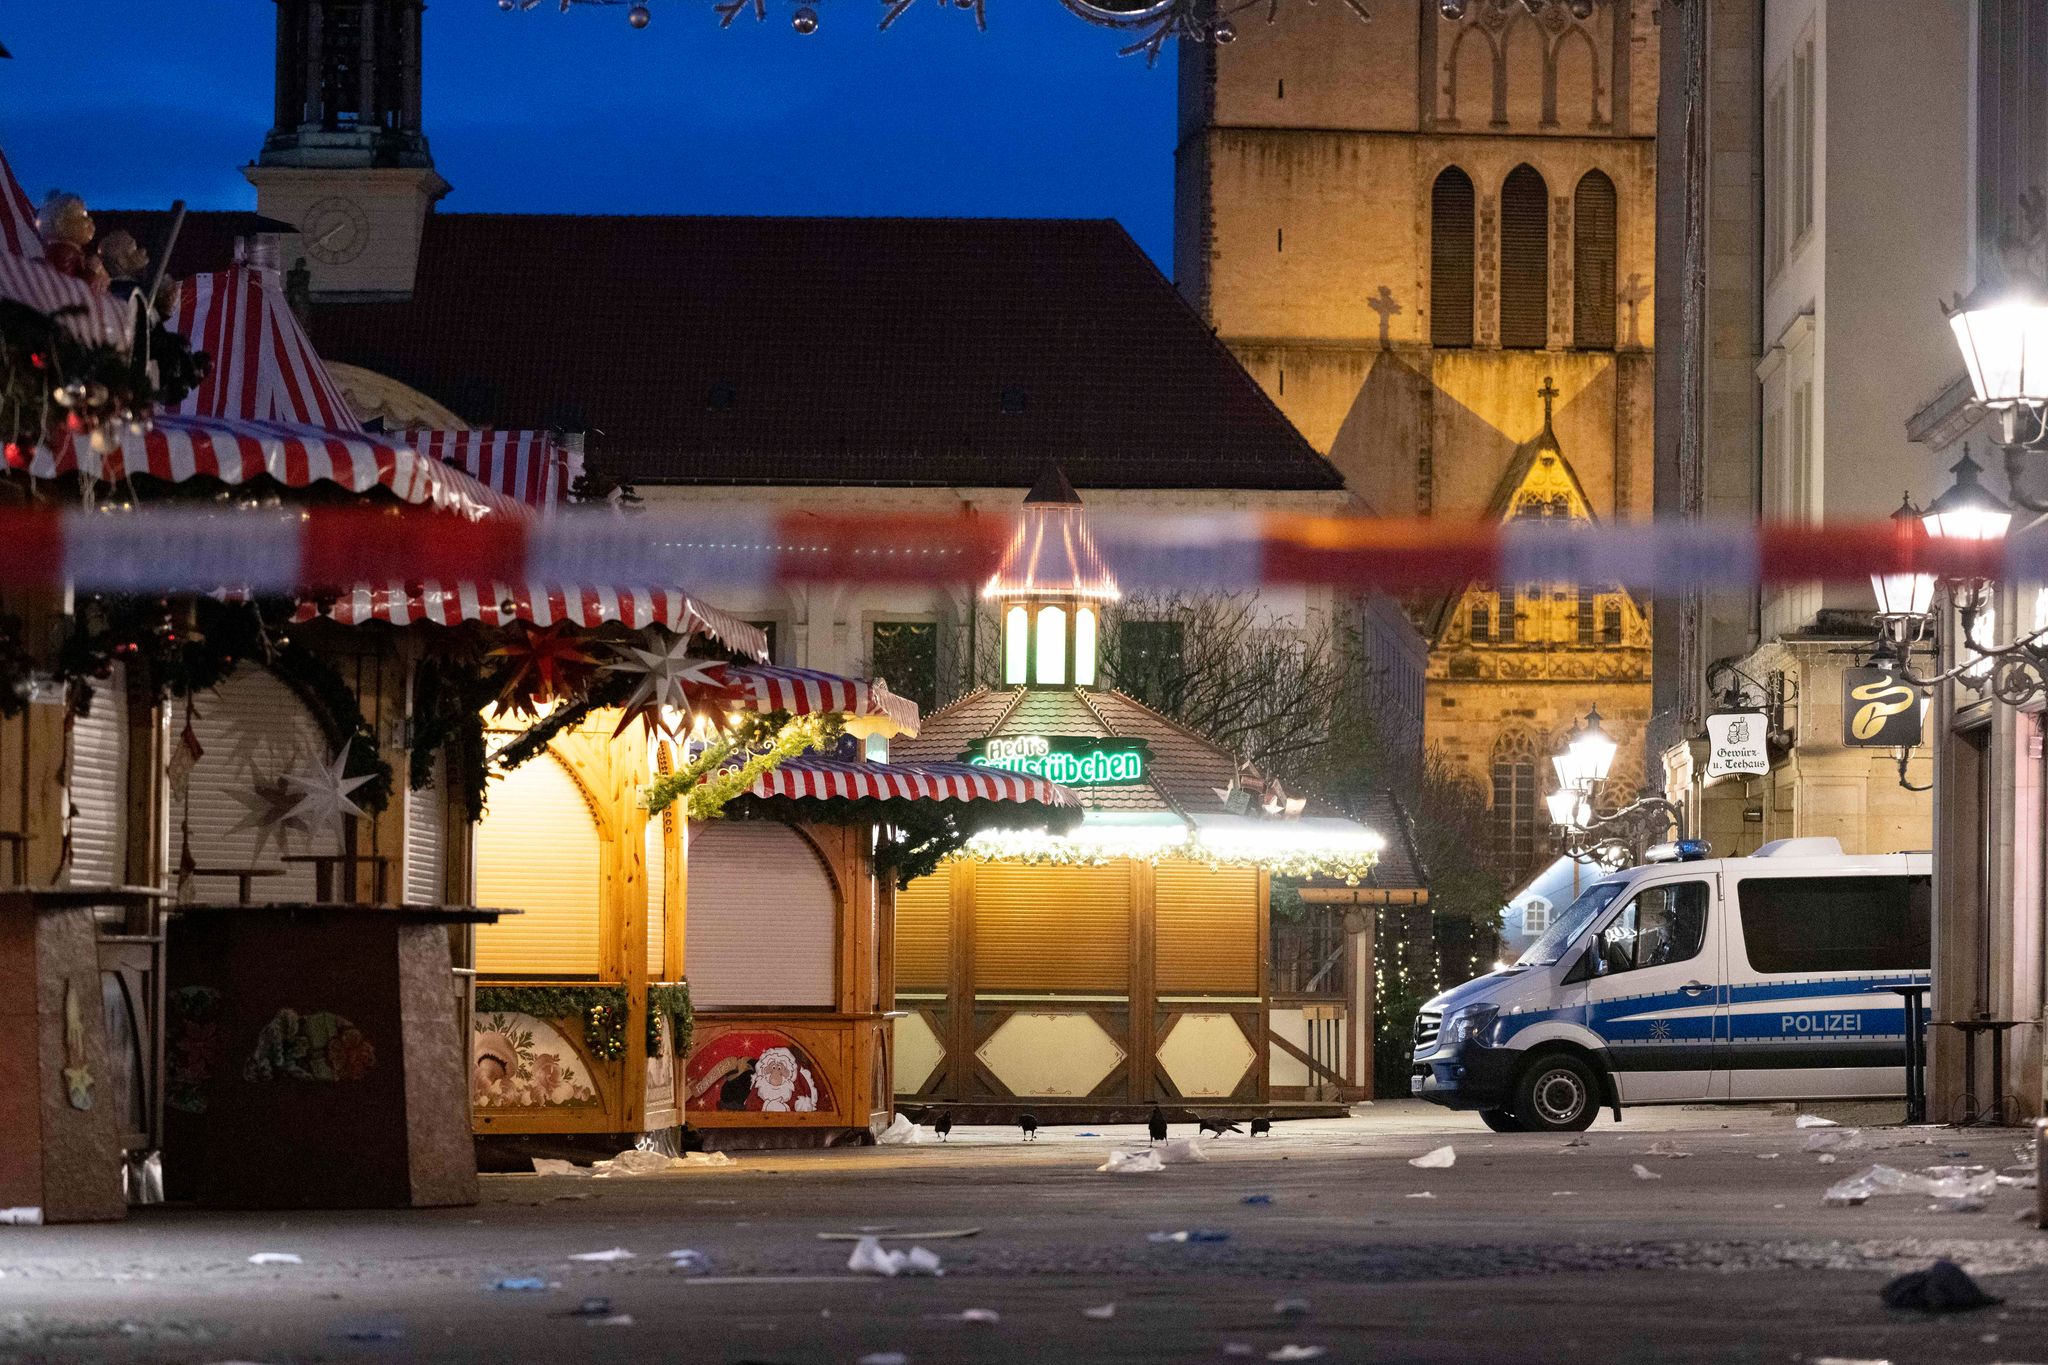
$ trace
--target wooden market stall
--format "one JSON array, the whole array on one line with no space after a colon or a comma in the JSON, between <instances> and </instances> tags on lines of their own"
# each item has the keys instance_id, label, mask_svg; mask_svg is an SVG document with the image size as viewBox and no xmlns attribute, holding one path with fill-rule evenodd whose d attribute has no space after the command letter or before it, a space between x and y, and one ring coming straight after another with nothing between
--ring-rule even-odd
<instances>
[{"instance_id":1,"label":"wooden market stall","mask_svg":"<svg viewBox=\"0 0 2048 1365\"><path fill-rule=\"evenodd\" d=\"M909 760L953 760L1049 778L1077 790L1086 812L1070 834L984 835L896 897L897 1024L894 1061L898 1099L985 1120L1007 1120L1024 1110L1073 1122L1142 1118L1154 1103L1219 1112L1260 1109L1272 1102L1270 914L1273 873L1356 881L1369 873L1383 842L1365 827L1265 793L1265 783L1226 750L1117 691L1099 685L1098 612L1119 590L1097 554L1072 489L1055 470L1026 498L1024 522L984 596L1000 615L1005 687L981 690L934 713L896 752Z\"/></svg>"}]
</instances>

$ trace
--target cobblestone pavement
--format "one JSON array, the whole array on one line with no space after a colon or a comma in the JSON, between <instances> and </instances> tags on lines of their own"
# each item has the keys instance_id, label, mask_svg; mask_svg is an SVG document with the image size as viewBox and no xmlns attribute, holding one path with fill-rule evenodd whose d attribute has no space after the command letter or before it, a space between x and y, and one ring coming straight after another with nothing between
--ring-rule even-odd
<instances>
[{"instance_id":1,"label":"cobblestone pavement","mask_svg":"<svg viewBox=\"0 0 2048 1365\"><path fill-rule=\"evenodd\" d=\"M1134 1176L1096 1173L1111 1151L1145 1146L1138 1129L1049 1129L1028 1146L1011 1129L958 1130L947 1144L739 1156L732 1167L642 1178L486 1177L480 1207L399 1213L233 1214L159 1208L101 1227L0 1228L0 1361L530 1361L851 1362L900 1353L909 1364L961 1361L1819 1361L2048 1362L2048 1234L2023 1221L2035 1193L2002 1187L1981 1212L1935 1212L1924 1197L1882 1197L1849 1209L1823 1205L1826 1186L1877 1161L1909 1171L1937 1164L2013 1165L2023 1133L1929 1129L1798 1130L1790 1112L1755 1109L1636 1110L1621 1127L1604 1120L1577 1146L1558 1136L1491 1134L1460 1115L1398 1103L1207 1143L1207 1161ZM1891 1276L1940 1256L1960 1261L2005 1305L1932 1320L1884 1310L1877 1291ZM863 1229L976 1235L906 1239L940 1254L944 1277L879 1279L848 1274L849 1242L819 1238ZM1415 1168L1409 1160L1448 1142L1457 1154L1452 1168ZM702 1252L703 1270L673 1269L666 1252ZM250 1265L259 1252L291 1252L300 1264ZM614 1248L632 1258L576 1262L571 1256ZM489 1287L527 1277L545 1286L532 1292Z\"/></svg>"}]
</instances>

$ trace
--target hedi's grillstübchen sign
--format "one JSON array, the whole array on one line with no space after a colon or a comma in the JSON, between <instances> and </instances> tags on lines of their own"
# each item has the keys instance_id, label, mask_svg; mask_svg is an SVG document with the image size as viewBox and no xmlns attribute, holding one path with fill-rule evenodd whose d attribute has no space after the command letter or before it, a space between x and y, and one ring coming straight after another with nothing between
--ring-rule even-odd
<instances>
[{"instance_id":1,"label":"hedi's grillst\u00fcbchen sign","mask_svg":"<svg viewBox=\"0 0 2048 1365\"><path fill-rule=\"evenodd\" d=\"M1140 738L1088 736L1021 735L984 738L973 742L963 757L967 763L1030 774L1067 786L1080 787L1136 784L1146 780L1150 759L1148 742Z\"/></svg>"}]
</instances>

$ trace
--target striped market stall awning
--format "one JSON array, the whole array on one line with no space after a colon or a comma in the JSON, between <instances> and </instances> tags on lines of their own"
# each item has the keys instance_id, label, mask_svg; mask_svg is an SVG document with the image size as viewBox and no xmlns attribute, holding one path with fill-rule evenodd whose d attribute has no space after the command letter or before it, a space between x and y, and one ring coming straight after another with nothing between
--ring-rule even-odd
<instances>
[{"instance_id":1,"label":"striped market stall awning","mask_svg":"<svg viewBox=\"0 0 2048 1365\"><path fill-rule=\"evenodd\" d=\"M36 227L34 206L11 169L4 152L0 152L0 252L42 260L43 245Z\"/></svg>"},{"instance_id":2,"label":"striped market stall awning","mask_svg":"<svg viewBox=\"0 0 2048 1365\"><path fill-rule=\"evenodd\" d=\"M131 342L128 306L49 266L40 258L0 251L0 297L18 302L44 314L55 315L55 321L82 342L94 345L115 345L126 351Z\"/></svg>"},{"instance_id":3,"label":"striped market stall awning","mask_svg":"<svg viewBox=\"0 0 2048 1365\"><path fill-rule=\"evenodd\" d=\"M182 413L212 417L298 424L357 434L363 429L305 333L273 274L245 264L184 279L177 312L170 325L196 349L209 353L213 361L210 375L179 405Z\"/></svg>"},{"instance_id":4,"label":"striped market stall awning","mask_svg":"<svg viewBox=\"0 0 2048 1365\"><path fill-rule=\"evenodd\" d=\"M532 510L458 470L422 456L405 444L371 434L317 429L276 422L159 413L144 433L123 435L117 448L100 455L79 439L66 439L61 448L39 447L27 467L31 477L46 478L82 471L105 483L143 475L176 482L207 476L235 486L262 475L294 490L327 481L356 494L382 488L406 504L451 512L473 520L490 517L531 521Z\"/></svg>"},{"instance_id":5,"label":"striped market stall awning","mask_svg":"<svg viewBox=\"0 0 2048 1365\"><path fill-rule=\"evenodd\" d=\"M407 430L403 438L425 455L465 471L486 485L531 506L544 509L562 505L583 470L583 457L545 431L505 431L485 430Z\"/></svg>"},{"instance_id":6,"label":"striped market stall awning","mask_svg":"<svg viewBox=\"0 0 2048 1365\"><path fill-rule=\"evenodd\" d=\"M360 585L331 600L302 601L295 618L302 622L324 616L346 626L378 621L396 625L427 624L450 626L469 621L492 626L521 621L541 627L564 624L593 628L614 623L634 628L661 626L677 634L706 633L736 652L759 658L767 652L764 632L679 590L630 590L555 584L460 581L426 581L412 584Z\"/></svg>"},{"instance_id":7,"label":"striped market stall awning","mask_svg":"<svg viewBox=\"0 0 2048 1365\"><path fill-rule=\"evenodd\" d=\"M893 734L915 736L919 726L919 709L914 701L891 694L883 680L855 679L809 669L768 665L736 667L728 672L728 682L746 692L759 712L785 711L793 715L840 713L853 717L879 719Z\"/></svg>"},{"instance_id":8,"label":"striped market stall awning","mask_svg":"<svg viewBox=\"0 0 2048 1365\"><path fill-rule=\"evenodd\" d=\"M1025 802L1063 808L1079 808L1079 798L1067 788L1038 777L958 763L944 762L880 764L801 755L767 771L748 792L762 798Z\"/></svg>"}]
</instances>

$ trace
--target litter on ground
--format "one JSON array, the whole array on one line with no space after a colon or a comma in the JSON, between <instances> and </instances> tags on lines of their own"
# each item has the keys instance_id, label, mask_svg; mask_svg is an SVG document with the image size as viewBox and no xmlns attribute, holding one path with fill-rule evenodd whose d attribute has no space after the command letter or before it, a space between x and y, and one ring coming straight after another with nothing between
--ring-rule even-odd
<instances>
[{"instance_id":1,"label":"litter on ground","mask_svg":"<svg viewBox=\"0 0 2048 1365\"><path fill-rule=\"evenodd\" d=\"M1649 1181L1663 1178L1661 1174L1650 1169L1639 1163L1634 1163L1631 1168L1634 1176L1639 1180Z\"/></svg>"},{"instance_id":2,"label":"litter on ground","mask_svg":"<svg viewBox=\"0 0 2048 1365\"><path fill-rule=\"evenodd\" d=\"M1956 1312L1997 1305L2004 1300L1988 1294L1964 1271L1952 1261L1938 1260L1925 1270L1911 1272L1888 1283L1880 1293L1886 1307L1933 1313Z\"/></svg>"},{"instance_id":3,"label":"litter on ground","mask_svg":"<svg viewBox=\"0 0 2048 1365\"><path fill-rule=\"evenodd\" d=\"M1443 1145L1407 1162L1410 1166L1425 1169L1440 1169L1452 1167L1456 1160L1456 1154L1452 1145Z\"/></svg>"},{"instance_id":4,"label":"litter on ground","mask_svg":"<svg viewBox=\"0 0 2048 1365\"><path fill-rule=\"evenodd\" d=\"M1117 1150L1110 1153L1107 1161L1095 1169L1101 1173L1124 1174L1157 1173L1165 1168L1160 1154L1155 1150L1132 1152Z\"/></svg>"},{"instance_id":5,"label":"litter on ground","mask_svg":"<svg viewBox=\"0 0 2048 1365\"><path fill-rule=\"evenodd\" d=\"M905 1115L898 1113L888 1127L874 1137L877 1145L921 1145L931 1141L930 1136L922 1126L913 1122Z\"/></svg>"},{"instance_id":6,"label":"litter on ground","mask_svg":"<svg viewBox=\"0 0 2048 1365\"><path fill-rule=\"evenodd\" d=\"M869 1236L859 1240L848 1260L847 1270L859 1274L872 1274L886 1277L909 1276L938 1276L943 1274L939 1256L922 1247L914 1246L902 1252L885 1248L877 1237Z\"/></svg>"},{"instance_id":7,"label":"litter on ground","mask_svg":"<svg viewBox=\"0 0 2048 1365\"><path fill-rule=\"evenodd\" d=\"M1822 1202L1831 1207L1853 1207L1881 1195L1916 1195L1936 1199L1936 1210L1957 1212L1981 1210L1988 1195L1996 1188L1996 1177L1982 1167L1946 1166L1931 1167L1922 1175L1879 1164L1828 1187Z\"/></svg>"},{"instance_id":8,"label":"litter on ground","mask_svg":"<svg viewBox=\"0 0 2048 1365\"><path fill-rule=\"evenodd\" d=\"M567 1258L572 1261L590 1263L601 1263L621 1261L635 1258L635 1253L625 1248L615 1247L610 1249L592 1252L574 1254Z\"/></svg>"},{"instance_id":9,"label":"litter on ground","mask_svg":"<svg viewBox=\"0 0 2048 1365\"><path fill-rule=\"evenodd\" d=\"M539 1277L508 1277L493 1282L489 1287L492 1291L511 1292L545 1292L550 1286L548 1281Z\"/></svg>"},{"instance_id":10,"label":"litter on ground","mask_svg":"<svg viewBox=\"0 0 2048 1365\"><path fill-rule=\"evenodd\" d=\"M249 1256L246 1261L252 1265L298 1265L303 1263L299 1254L278 1252L259 1252Z\"/></svg>"},{"instance_id":11,"label":"litter on ground","mask_svg":"<svg viewBox=\"0 0 2048 1365\"><path fill-rule=\"evenodd\" d=\"M1095 1320L1108 1320L1114 1317L1115 1311L1114 1303L1085 1308L1083 1312L1085 1317Z\"/></svg>"},{"instance_id":12,"label":"litter on ground","mask_svg":"<svg viewBox=\"0 0 2048 1365\"><path fill-rule=\"evenodd\" d=\"M1839 1126L1835 1121L1814 1115L1808 1114L1803 1114L1796 1117L1795 1126L1800 1129L1823 1128L1830 1128Z\"/></svg>"}]
</instances>

